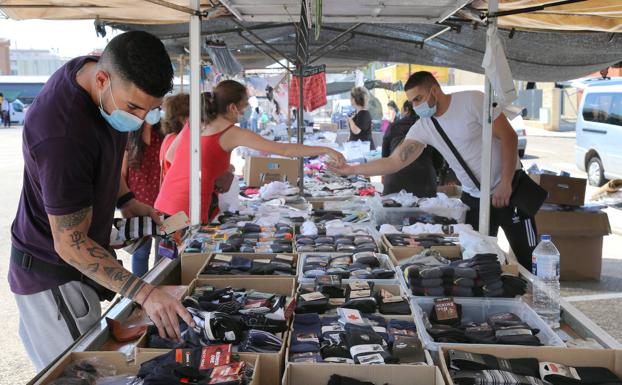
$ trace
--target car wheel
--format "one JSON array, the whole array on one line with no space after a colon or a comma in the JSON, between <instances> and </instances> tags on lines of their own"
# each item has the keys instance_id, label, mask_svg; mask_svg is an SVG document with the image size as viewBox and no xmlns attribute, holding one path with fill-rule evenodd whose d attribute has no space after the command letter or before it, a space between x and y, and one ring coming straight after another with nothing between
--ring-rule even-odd
<instances>
[{"instance_id":1,"label":"car wheel","mask_svg":"<svg viewBox=\"0 0 622 385\"><path fill-rule=\"evenodd\" d=\"M588 181L590 186L601 187L606 181L604 174L604 170L602 162L598 156L594 156L589 159L587 166Z\"/></svg>"},{"instance_id":2,"label":"car wheel","mask_svg":"<svg viewBox=\"0 0 622 385\"><path fill-rule=\"evenodd\" d=\"M518 152L519 157L522 158L525 156L525 149L520 149Z\"/></svg>"}]
</instances>

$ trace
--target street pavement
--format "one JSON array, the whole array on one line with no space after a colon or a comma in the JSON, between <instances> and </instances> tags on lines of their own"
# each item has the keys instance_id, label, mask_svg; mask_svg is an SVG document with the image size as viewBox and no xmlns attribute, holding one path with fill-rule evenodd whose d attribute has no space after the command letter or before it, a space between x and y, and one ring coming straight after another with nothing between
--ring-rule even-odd
<instances>
[{"instance_id":1,"label":"street pavement","mask_svg":"<svg viewBox=\"0 0 622 385\"><path fill-rule=\"evenodd\" d=\"M3 333L0 333L0 346L4 347L0 360L0 385L24 384L34 376L35 372L21 344L18 333L18 312L6 279L9 258L10 238L10 226L16 211L22 183L23 164L21 152L21 131L18 127L9 129L0 129L0 173L3 177L3 183L0 183L0 196L3 200L0 209L0 277L0 306L3 310ZM622 312L622 241L621 231L605 237L603 251L603 275L600 282L562 282L562 295L614 337L622 342L622 329L618 327ZM574 132L552 133L527 127L528 139L526 157L522 160L526 168L535 163L542 167L557 171L564 170L575 176L586 177L574 165ZM622 229L622 211L615 209L608 209L613 228ZM242 162L234 156L237 172L241 173ZM127 267L129 265L128 255L120 255Z\"/></svg>"}]
</instances>

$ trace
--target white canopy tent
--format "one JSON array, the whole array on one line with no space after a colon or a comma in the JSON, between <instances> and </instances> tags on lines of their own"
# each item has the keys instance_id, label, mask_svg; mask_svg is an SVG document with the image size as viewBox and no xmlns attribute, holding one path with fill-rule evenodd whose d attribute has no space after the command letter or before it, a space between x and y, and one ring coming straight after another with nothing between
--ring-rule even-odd
<instances>
[{"instance_id":1,"label":"white canopy tent","mask_svg":"<svg viewBox=\"0 0 622 385\"><path fill-rule=\"evenodd\" d=\"M190 121L192 142L191 147L191 221L196 225L200 220L200 155L199 151L200 111L199 93L201 21L223 17L234 17L240 22L274 22L299 23L301 13L301 0L271 0L267 1L241 0L109 0L105 2L93 0L72 1L68 0L4 0L0 5L0 9L11 19L94 19L126 23L160 24L189 22L189 41L191 76L191 106ZM453 15L459 14L464 18L488 22L488 29L495 29L497 22L503 28L536 30L541 31L589 31L622 32L622 3L618 0L436 0L324 0L321 12L308 5L306 25L311 26L316 22L327 23L354 23L387 24L397 23L440 24ZM483 139L480 229L488 229L490 199L491 117L490 112L492 100L490 84L487 80ZM448 27L428 38L433 39L452 28Z\"/></svg>"}]
</instances>

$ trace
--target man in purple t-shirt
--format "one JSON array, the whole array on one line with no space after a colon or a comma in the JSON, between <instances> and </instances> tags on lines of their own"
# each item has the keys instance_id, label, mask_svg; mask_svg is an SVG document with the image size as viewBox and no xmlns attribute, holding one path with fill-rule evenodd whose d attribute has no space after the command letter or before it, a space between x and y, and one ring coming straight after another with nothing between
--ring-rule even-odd
<instances>
[{"instance_id":1,"label":"man in purple t-shirt","mask_svg":"<svg viewBox=\"0 0 622 385\"><path fill-rule=\"evenodd\" d=\"M72 60L58 70L48 81L30 108L23 130L24 182L18 210L12 228L12 248L8 279L20 312L20 336L36 368L39 372L101 317L100 297L116 292L140 304L157 327L161 336L180 338L178 315L189 324L194 325L192 318L179 301L127 271L118 263L110 246L110 233L116 204L126 217L151 216L159 222L153 208L135 200L121 177L121 165L127 139L127 132L138 130L145 120L153 125L159 118L159 108L163 97L172 87L173 69L163 43L146 32L127 32L111 40L100 57L80 57Z\"/></svg>"}]
</instances>

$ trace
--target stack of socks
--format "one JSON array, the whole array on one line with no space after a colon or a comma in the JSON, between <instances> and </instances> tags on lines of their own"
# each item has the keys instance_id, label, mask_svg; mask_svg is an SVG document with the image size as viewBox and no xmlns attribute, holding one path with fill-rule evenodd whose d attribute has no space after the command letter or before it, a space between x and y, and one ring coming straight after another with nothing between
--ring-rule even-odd
<instances>
[{"instance_id":1,"label":"stack of socks","mask_svg":"<svg viewBox=\"0 0 622 385\"><path fill-rule=\"evenodd\" d=\"M474 297L474 292L475 282L477 278L477 272L475 269L468 267L453 267L443 267L443 282L445 289L445 294L447 295L459 297Z\"/></svg>"},{"instance_id":2,"label":"stack of socks","mask_svg":"<svg viewBox=\"0 0 622 385\"><path fill-rule=\"evenodd\" d=\"M316 278L323 275L336 275L343 279L393 279L395 275L395 271L385 264L381 255L374 252L361 252L353 255L347 254L331 255L309 254L305 256L303 268L303 274L305 278Z\"/></svg>"},{"instance_id":3,"label":"stack of socks","mask_svg":"<svg viewBox=\"0 0 622 385\"><path fill-rule=\"evenodd\" d=\"M320 338L322 331L322 326L319 315L315 313L307 314L294 314L293 330L291 334L290 353L290 361L295 362L322 362L322 358L320 354Z\"/></svg>"},{"instance_id":4,"label":"stack of socks","mask_svg":"<svg viewBox=\"0 0 622 385\"><path fill-rule=\"evenodd\" d=\"M254 260L243 256L216 254L212 258L201 274L212 275L295 275L294 258L288 255L278 254L266 259L260 259Z\"/></svg>"},{"instance_id":5,"label":"stack of socks","mask_svg":"<svg viewBox=\"0 0 622 385\"><path fill-rule=\"evenodd\" d=\"M441 267L436 266L430 267L415 264L403 266L405 279L408 282L413 294L420 296L442 296L446 293L443 284L443 277L444 273Z\"/></svg>"}]
</instances>

